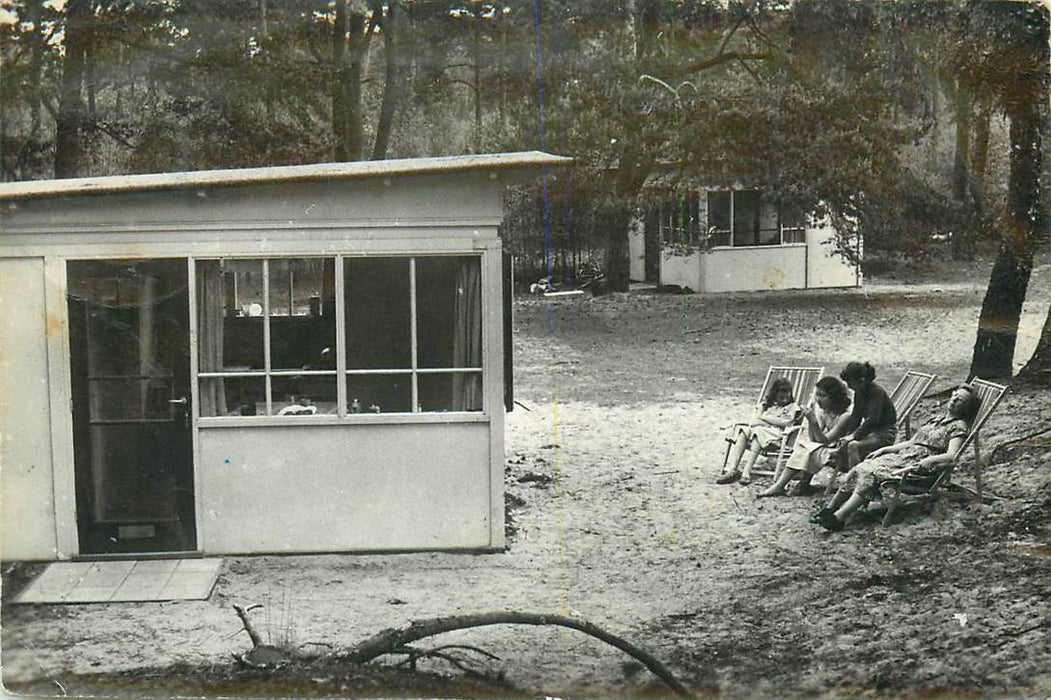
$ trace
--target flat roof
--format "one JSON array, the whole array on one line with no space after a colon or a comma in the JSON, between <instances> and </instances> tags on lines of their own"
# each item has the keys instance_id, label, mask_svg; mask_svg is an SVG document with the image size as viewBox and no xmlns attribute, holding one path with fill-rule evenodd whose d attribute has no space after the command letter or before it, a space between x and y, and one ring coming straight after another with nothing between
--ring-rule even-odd
<instances>
[{"instance_id":1,"label":"flat roof","mask_svg":"<svg viewBox=\"0 0 1051 700\"><path fill-rule=\"evenodd\" d=\"M327 163L318 164L132 175L42 180L0 183L0 200L39 198L54 196L124 193L209 186L228 186L267 183L280 183L363 178L478 170L519 170L548 165L569 165L573 158L554 155L539 151L522 152Z\"/></svg>"}]
</instances>

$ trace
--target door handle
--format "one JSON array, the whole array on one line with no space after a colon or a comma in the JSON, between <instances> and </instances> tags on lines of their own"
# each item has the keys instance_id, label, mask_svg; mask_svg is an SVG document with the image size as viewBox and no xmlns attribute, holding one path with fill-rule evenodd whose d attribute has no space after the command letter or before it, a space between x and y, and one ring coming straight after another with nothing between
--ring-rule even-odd
<instances>
[{"instance_id":1,"label":"door handle","mask_svg":"<svg viewBox=\"0 0 1051 700\"><path fill-rule=\"evenodd\" d=\"M185 397L181 397L176 399L169 399L167 403L174 404L180 404L185 405L188 403L188 399Z\"/></svg>"}]
</instances>

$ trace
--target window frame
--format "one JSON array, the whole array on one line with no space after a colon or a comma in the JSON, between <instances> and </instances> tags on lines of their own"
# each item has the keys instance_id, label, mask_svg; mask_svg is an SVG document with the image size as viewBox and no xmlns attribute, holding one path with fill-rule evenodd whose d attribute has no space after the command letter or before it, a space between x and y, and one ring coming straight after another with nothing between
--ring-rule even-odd
<instances>
[{"instance_id":1,"label":"window frame","mask_svg":"<svg viewBox=\"0 0 1051 700\"><path fill-rule=\"evenodd\" d=\"M660 240L666 245L696 245L702 236L700 208L700 191L696 189L689 189L684 191L677 200L669 200L661 202L658 207L658 229Z\"/></svg>"},{"instance_id":2,"label":"window frame","mask_svg":"<svg viewBox=\"0 0 1051 700\"><path fill-rule=\"evenodd\" d=\"M336 423L485 422L489 420L490 407L489 392L490 375L488 313L491 302L486 293L489 276L487 269L488 253L476 250L451 250L438 252L328 253L306 253L203 255L189 258L191 281L191 383L194 394L193 414L200 427L292 425L313 426ZM197 262L224 260L260 260L263 264L263 349L264 369L229 371L201 371L199 359L201 330L198 326ZM323 370L273 369L271 351L269 261L303 258L333 260L336 368ZM351 369L347 365L346 311L344 261L352 258L407 259L409 263L410 295L410 344L411 366L407 368L383 368ZM419 367L418 355L417 260L422 258L473 258L479 266L481 292L480 296L481 350L479 367ZM273 413L272 377L334 376L336 380L336 413L283 416ZM200 416L201 379L248 378L263 378L267 411L266 415L242 415ZM355 375L388 375L411 374L411 411L352 413L349 406L348 379ZM468 374L481 377L481 410L423 411L419 402L419 375Z\"/></svg>"},{"instance_id":3,"label":"window frame","mask_svg":"<svg viewBox=\"0 0 1051 700\"><path fill-rule=\"evenodd\" d=\"M783 214L780 208L776 208L777 224L777 241L770 243L762 243L739 245L734 245L734 226L736 215L735 194L742 192L756 192L758 196L758 212L760 223L759 234L765 229L761 229L763 200L761 190L753 188L706 189L706 219L711 237L726 236L730 243L718 244L713 244L711 248L720 250L741 249L761 249L774 247L795 246L806 245L805 237L807 225L806 215L802 215L801 226L785 226L783 222ZM715 193L729 194L730 205L729 229L715 229L710 226L712 209L711 195ZM786 231L801 232L801 240L786 241Z\"/></svg>"}]
</instances>

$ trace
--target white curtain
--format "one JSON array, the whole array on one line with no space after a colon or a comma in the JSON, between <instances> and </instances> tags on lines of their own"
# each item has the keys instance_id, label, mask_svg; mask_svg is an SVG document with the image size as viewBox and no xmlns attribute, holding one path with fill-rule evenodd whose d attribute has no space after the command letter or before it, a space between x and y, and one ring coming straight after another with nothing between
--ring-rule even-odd
<instances>
[{"instance_id":1,"label":"white curtain","mask_svg":"<svg viewBox=\"0 0 1051 700\"><path fill-rule=\"evenodd\" d=\"M453 359L455 368L479 368L482 362L481 323L481 277L479 259L463 260L457 273L455 289ZM452 410L471 411L482 410L481 373L454 373L452 384Z\"/></svg>"},{"instance_id":2,"label":"white curtain","mask_svg":"<svg viewBox=\"0 0 1051 700\"><path fill-rule=\"evenodd\" d=\"M197 262L197 298L198 304L199 372L214 372L223 370L224 302L224 289L221 262L207 260ZM199 390L200 416L226 416L227 410L224 380L215 378L201 380Z\"/></svg>"}]
</instances>

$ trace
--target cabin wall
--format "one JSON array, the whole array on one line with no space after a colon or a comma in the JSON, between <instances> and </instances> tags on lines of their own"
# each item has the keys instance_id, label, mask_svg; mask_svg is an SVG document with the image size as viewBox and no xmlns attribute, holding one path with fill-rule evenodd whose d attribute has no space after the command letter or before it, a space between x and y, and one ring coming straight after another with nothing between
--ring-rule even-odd
<instances>
[{"instance_id":1,"label":"cabin wall","mask_svg":"<svg viewBox=\"0 0 1051 700\"><path fill-rule=\"evenodd\" d=\"M325 417L310 425L291 424L306 418L266 418L256 424L193 421L198 548L205 554L433 549L501 549L504 545L502 295L499 226L503 181L489 173L470 172L334 182L293 183L7 201L0 211L0 298L6 310L0 322L0 462L2 469L2 556L6 559L55 559L78 555L75 508L65 261L78 259L222 256L475 254L482 258L485 413L466 415L429 414Z\"/></svg>"},{"instance_id":2,"label":"cabin wall","mask_svg":"<svg viewBox=\"0 0 1051 700\"><path fill-rule=\"evenodd\" d=\"M46 316L44 259L26 258L0 259L0 379L0 560L53 559L57 553L56 525L50 431L51 427L48 372L48 334L61 329Z\"/></svg>"},{"instance_id":3,"label":"cabin wall","mask_svg":"<svg viewBox=\"0 0 1051 700\"><path fill-rule=\"evenodd\" d=\"M731 248L717 248L700 257L701 276L704 281L703 292L725 292L804 288L806 284L806 247L798 244Z\"/></svg>"},{"instance_id":4,"label":"cabin wall","mask_svg":"<svg viewBox=\"0 0 1051 700\"><path fill-rule=\"evenodd\" d=\"M809 249L807 274L809 287L817 288L848 287L860 286L861 280L858 267L836 252L834 243L835 231L830 225L821 225L806 230L806 241Z\"/></svg>"},{"instance_id":5,"label":"cabin wall","mask_svg":"<svg viewBox=\"0 0 1051 700\"><path fill-rule=\"evenodd\" d=\"M701 258L707 254L696 251L686 254L677 254L671 249L662 247L661 254L660 276L659 281L661 285L675 285L681 287L687 287L694 291L706 291L703 286L702 273L703 267Z\"/></svg>"},{"instance_id":6,"label":"cabin wall","mask_svg":"<svg viewBox=\"0 0 1051 700\"><path fill-rule=\"evenodd\" d=\"M482 549L490 546L489 499L489 427L485 424L435 424L417 423L338 426L298 426L202 429L199 434L200 456L198 464L202 545L206 551L227 553L348 551L416 549Z\"/></svg>"}]
</instances>

